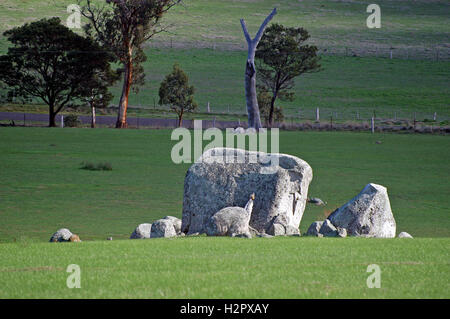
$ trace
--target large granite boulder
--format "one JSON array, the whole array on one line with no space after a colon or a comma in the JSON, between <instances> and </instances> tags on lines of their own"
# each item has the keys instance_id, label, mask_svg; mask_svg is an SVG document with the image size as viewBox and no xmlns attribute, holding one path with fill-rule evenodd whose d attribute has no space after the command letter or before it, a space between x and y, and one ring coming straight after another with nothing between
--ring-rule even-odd
<instances>
[{"instance_id":1,"label":"large granite boulder","mask_svg":"<svg viewBox=\"0 0 450 319\"><path fill-rule=\"evenodd\" d=\"M131 239L149 239L150 237L152 224L146 223L138 225L131 235L130 238Z\"/></svg>"},{"instance_id":2,"label":"large granite boulder","mask_svg":"<svg viewBox=\"0 0 450 319\"><path fill-rule=\"evenodd\" d=\"M312 169L305 161L293 156L282 154L271 154L227 148L214 148L206 151L199 160L190 167L186 175L184 186L184 196L182 218L182 231L187 234L196 233L205 233L207 224L212 216L223 208L230 207L244 207L251 193L255 193L256 197L249 225L261 233L267 233L271 227L275 218L282 214L285 218L284 228L291 226L298 229L304 212L309 184L312 179Z\"/></svg>"},{"instance_id":3,"label":"large granite boulder","mask_svg":"<svg viewBox=\"0 0 450 319\"><path fill-rule=\"evenodd\" d=\"M345 228L349 236L379 237L384 238L394 238L396 233L396 223L392 213L389 199L386 188L380 185L370 183L358 195L332 213L328 218L335 227Z\"/></svg>"},{"instance_id":4,"label":"large granite boulder","mask_svg":"<svg viewBox=\"0 0 450 319\"><path fill-rule=\"evenodd\" d=\"M52 235L49 241L52 242L81 242L81 241L78 235L74 234L68 229L62 228L64 229L60 229Z\"/></svg>"},{"instance_id":5,"label":"large granite boulder","mask_svg":"<svg viewBox=\"0 0 450 319\"><path fill-rule=\"evenodd\" d=\"M177 235L174 225L172 221L168 219L161 219L152 223L151 230L150 238L167 238L176 237Z\"/></svg>"}]
</instances>

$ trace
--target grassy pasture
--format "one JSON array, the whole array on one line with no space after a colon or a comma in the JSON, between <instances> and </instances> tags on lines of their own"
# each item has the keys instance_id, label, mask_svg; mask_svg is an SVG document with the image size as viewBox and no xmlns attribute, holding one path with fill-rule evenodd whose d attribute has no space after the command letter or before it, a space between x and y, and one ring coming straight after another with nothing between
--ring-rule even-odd
<instances>
[{"instance_id":1,"label":"grassy pasture","mask_svg":"<svg viewBox=\"0 0 450 319\"><path fill-rule=\"evenodd\" d=\"M368 48L375 46L382 48L396 47L425 48L432 49L437 46L443 46L447 43L450 30L448 13L450 8L448 1L441 0L436 1L420 0L415 1L399 0L395 1L383 0L376 1L381 9L382 29L367 29L366 22L368 15L365 10L371 1L307 0L286 0L282 1L272 0L183 0L184 5L173 8L167 15L164 23L172 26L169 33L159 35L154 41L168 45L171 39L174 47L211 47L215 44L222 48L242 49L245 43L239 23L239 18L245 18L250 32L255 33L262 19L276 6L279 12L273 21L291 26L302 26L310 31L314 43L325 48L335 47ZM77 2L72 0L51 0L47 1L35 0L3 0L0 4L0 31L28 22L45 17L58 16L65 22L68 16L67 5ZM4 50L6 44L3 40L1 44Z\"/></svg>"},{"instance_id":2,"label":"grassy pasture","mask_svg":"<svg viewBox=\"0 0 450 319\"><path fill-rule=\"evenodd\" d=\"M255 298L449 298L449 239L372 239L350 238L341 239L323 238L256 238L252 239L196 237L190 238L89 242L70 244L33 243L29 241L0 245L0 298ZM66 288L66 280L69 275L66 271L68 264L78 264L81 269L81 289L70 289ZM367 289L366 281L369 275L366 268L371 264L379 264L381 272L381 289Z\"/></svg>"},{"instance_id":3,"label":"grassy pasture","mask_svg":"<svg viewBox=\"0 0 450 319\"><path fill-rule=\"evenodd\" d=\"M220 113L245 113L243 81L244 65L246 57L244 40L238 19L245 16L250 32L254 33L265 15L276 5L280 11L273 21L292 26L302 26L310 30L312 42L323 48L338 47L368 48L373 47L388 48L392 45L398 49L409 47L425 49L433 51L436 46L447 46L450 29L448 16L449 6L448 1L377 1L382 9L382 29L368 29L365 24L368 15L365 10L370 1L352 1L290 0L281 2L273 0L255 1L185 0L184 5L173 8L166 17L165 24L174 24L171 32L158 35L146 48L148 59L144 66L147 76L147 82L138 95L131 94L130 105L141 105L151 109L158 101L158 90L161 80L169 73L174 62L179 62L188 74L197 91L196 97L201 111L205 113L207 101L211 103L212 111ZM435 111L441 121L449 118L450 82L450 62L426 60L407 60L378 58L374 55L366 58L334 56L324 56L323 61L323 72L300 77L295 88L297 98L292 102L279 102L288 117L298 117L300 108L303 118L312 119L315 107L321 107L323 119L328 119L337 112L338 119L354 120L358 111L362 118L368 119L375 110L378 117L393 118L396 111L397 117L413 119L413 112L417 112L418 119L430 119ZM32 0L19 1L5 0L0 3L0 32L19 25L46 17L59 16L64 23L68 15L66 8L73 0L46 1ZM115 96L113 103L117 105L122 85L118 83L112 90ZM0 35L0 52L5 52L8 45L4 37ZM12 107L1 106L0 110L8 110ZM218 117L229 119L230 114ZM212 50L216 43L219 50ZM167 48L171 42L173 49ZM21 109L19 104L13 109ZM39 111L47 111L42 106Z\"/></svg>"},{"instance_id":4,"label":"grassy pasture","mask_svg":"<svg viewBox=\"0 0 450 319\"><path fill-rule=\"evenodd\" d=\"M174 165L170 157L171 149L176 142L170 140L170 130L140 130L20 128L0 128L0 221L0 242L9 242L24 239L47 241L52 233L62 227L67 227L86 240L103 240L110 236L116 239L127 239L137 224L152 221L167 215L181 216L184 176L190 164ZM304 233L312 221L325 219L325 215L354 197L369 181L388 187L392 209L398 225L398 231L406 231L417 237L448 237L450 233L448 214L450 189L448 179L450 175L449 160L450 141L446 136L320 132L280 132L280 152L295 155L307 161L313 168L314 177L310 187L309 196L319 197L328 202L326 207L307 206L300 229ZM80 169L83 161L95 163L108 161L112 166L112 171L92 171ZM383 144L375 144L378 139Z\"/></svg>"},{"instance_id":5,"label":"grassy pasture","mask_svg":"<svg viewBox=\"0 0 450 319\"><path fill-rule=\"evenodd\" d=\"M323 71L318 73L303 75L297 79L295 89L296 97L293 102L277 101L278 105L282 106L286 116L298 118L300 109L302 119L314 119L316 106L320 108L322 120L328 121L332 114L335 121L338 112L338 119L355 120L358 111L361 119L369 119L375 110L377 117L393 119L396 113L397 118L413 119L413 113L417 111L417 120L432 119L435 111L438 116L438 121L449 119L450 83L450 62L421 61L417 60L392 60L380 58L339 57L323 56L322 61ZM148 60L144 65L146 73L146 84L138 94L130 93L130 104L147 108L140 113L153 117L174 117L173 113L159 114L153 111L154 106L161 108L158 104L159 99L158 92L161 81L172 69L173 63L178 62L190 77L190 83L196 87L195 97L199 105L198 112L207 112L206 104L210 102L211 111L217 114L218 119L235 120L239 117L244 121L245 107L245 95L243 82L244 64L246 60L246 53L241 51L215 51L208 49L173 50L169 49L147 49ZM48 108L44 106L23 107L19 105L9 106L0 106L0 111L37 111L48 113ZM117 106L121 92L121 81L110 90L116 96L112 103ZM212 116L202 115L195 115L204 119Z\"/></svg>"}]
</instances>

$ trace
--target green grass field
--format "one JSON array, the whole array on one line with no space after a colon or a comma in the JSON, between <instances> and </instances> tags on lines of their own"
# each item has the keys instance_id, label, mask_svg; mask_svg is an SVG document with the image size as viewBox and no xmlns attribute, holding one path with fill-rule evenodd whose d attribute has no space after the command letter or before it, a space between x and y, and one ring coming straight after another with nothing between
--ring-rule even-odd
<instances>
[{"instance_id":1,"label":"green grass field","mask_svg":"<svg viewBox=\"0 0 450 319\"><path fill-rule=\"evenodd\" d=\"M355 120L357 111L362 119L370 119L374 110L379 118L399 118L412 120L416 111L417 119L433 119L433 113L437 111L439 121L450 119L450 62L444 62L409 60L392 60L379 58L331 57L322 57L323 72L299 76L295 89L296 97L293 102L278 102L283 108L286 117L299 117L299 111L303 119L315 119L315 107L320 107L322 119L328 120L331 114L336 121L335 113L338 112L338 119ZM174 62L178 62L190 77L190 81L196 88L195 98L199 105L197 112L205 113L207 109L206 104L210 102L211 111L217 113L218 119L237 120L238 115L231 115L227 113L245 114L245 95L243 83L243 71L247 53L240 51L215 51L208 49L172 50L168 49L148 49L148 60L145 64L147 78L146 83L139 93L130 95L130 104L136 106L145 106L149 116L156 117L152 111L153 107L160 108L158 92L160 83L171 70ZM119 82L110 90L115 96L113 103L117 106L121 91L121 83ZM13 109L17 111L28 111L17 104ZM42 106L40 111L48 113L48 107ZM0 110L5 111L11 109L5 105ZM163 117L171 117L170 112L166 113Z\"/></svg>"},{"instance_id":2,"label":"green grass field","mask_svg":"<svg viewBox=\"0 0 450 319\"><path fill-rule=\"evenodd\" d=\"M166 240L127 240L136 225L170 215L181 217L184 176L189 164L175 165L170 161L170 149L176 142L170 140L170 130L59 129L37 128L0 128L0 203L0 298L178 298L323 298L405 298L430 297L448 298L449 242L449 169L448 162L450 143L446 136L320 132L281 132L280 151L298 156L308 161L313 168L314 175L309 194L329 201L326 207L307 206L300 228L303 234L311 222L324 219L327 214L354 196L370 181L387 186L398 232L409 231L415 240L389 239L383 240L355 238L340 239L296 238L250 239L194 237ZM62 227L67 227L82 238L82 244L51 244L47 242L52 233ZM68 290L65 285L67 264L79 264L82 270L82 289ZM382 270L382 289L367 289L367 265L379 264ZM82 161L111 162L113 171L88 171L80 169ZM110 236L114 238L112 242L105 239Z\"/></svg>"},{"instance_id":3,"label":"green grass field","mask_svg":"<svg viewBox=\"0 0 450 319\"><path fill-rule=\"evenodd\" d=\"M396 47L431 48L447 45L450 28L448 16L449 2L444 0L437 1L419 0L413 2L405 0L396 1L380 0L376 2L381 7L382 29L367 29L366 20L369 15L365 10L372 1L283 0L285 1L267 0L252 1L244 0L183 0L184 5L175 7L167 15L164 23L172 26L169 33L162 34L155 38L155 42L164 42L167 47L171 39L175 47L207 47L212 48L214 44L227 48L244 48L244 40L239 22L239 18L245 18L250 32L255 33L261 22L276 5L278 13L273 21L291 26L302 26L309 30L316 44L325 48L337 47L368 48L375 46L382 48ZM3 0L0 4L0 19L2 23L0 31L31 21L45 17L58 16L65 22L68 16L67 5L77 2L70 0L25 0L21 1Z\"/></svg>"},{"instance_id":4,"label":"green grass field","mask_svg":"<svg viewBox=\"0 0 450 319\"><path fill-rule=\"evenodd\" d=\"M148 223L168 215L181 217L184 177L190 164L175 165L170 158L171 149L176 142L170 140L170 130L136 130L0 127L0 298L449 298L450 196L450 141L447 136L337 132L280 132L280 152L299 156L312 166L314 177L307 194L328 201L327 207L307 205L300 228L303 234L313 221L320 220L355 196L369 182L386 185L398 232L405 231L413 235L414 239L323 238L289 237L241 239L233 238L189 237L170 239L128 240L137 224ZM148 58L145 67L147 82L138 95L130 95L130 105L147 107L139 115L157 117L172 117L160 110L153 110L160 82L177 61L186 72L195 88L200 112L205 112L208 101L217 119L236 120L245 113L243 80L246 52L239 19L245 18L252 34L275 5L280 10L273 22L308 28L313 42L323 49L340 50L337 56L322 56L323 72L300 77L297 81L295 102L279 102L288 117L297 116L300 108L303 118L312 118L314 109L320 107L322 121L338 112L338 120L354 120L357 111L366 120L375 109L377 117L411 119L416 111L418 119L431 118L436 111L439 122L450 118L450 62L431 59L437 47L448 50L450 26L448 1L377 1L382 10L382 29L366 28L366 7L372 1L274 0L184 0L184 4L168 13L165 23L174 25L170 33L160 35L145 47ZM0 31L45 17L60 16L65 22L67 5L76 2L71 0L2 0L0 4ZM47 241L56 230L64 227L79 235L84 242L73 244L52 244ZM382 272L380 289L369 289L366 284L369 264L379 264ZM67 289L68 264L78 264L81 268L81 289ZM395 46L394 57L405 50L411 53L410 59L375 57L374 48L384 50ZM47 112L42 105L25 106L0 104L0 111L22 111ZM80 169L83 161L111 163L113 171L91 171ZM369 52L368 57L341 56L347 47ZM0 53L6 52L8 43L0 35ZM113 89L116 105L121 87L118 83ZM192 114L190 118L211 118L211 114ZM428 51L426 60L413 54Z\"/></svg>"},{"instance_id":5,"label":"green grass field","mask_svg":"<svg viewBox=\"0 0 450 319\"><path fill-rule=\"evenodd\" d=\"M103 240L110 236L119 239L128 238L136 225L170 215L181 217L184 176L190 164L174 165L170 157L171 149L176 142L170 140L170 130L121 130L98 129L0 128L1 180L0 190L1 206L0 241L11 241L26 237L33 240L46 241L54 231L62 227L68 227L86 240ZM359 192L369 181L387 186L399 231L406 231L417 237L448 237L450 233L450 222L448 215L450 183L446 177L450 175L449 159L450 140L445 136L320 132L280 132L280 152L295 155L307 161L313 169L314 177L308 194L319 197L328 202L327 208L308 206L301 227L303 233L314 220L323 220L326 214L345 203ZM82 161L97 162L111 162L113 169L109 172L93 172L80 169ZM375 144L378 139L383 144Z\"/></svg>"},{"instance_id":6,"label":"green grass field","mask_svg":"<svg viewBox=\"0 0 450 319\"><path fill-rule=\"evenodd\" d=\"M321 238L256 238L252 239L196 237L190 238L89 242L74 244L57 244L24 242L0 245L0 298L257 298L449 298L449 239L372 239L350 238L341 239ZM78 264L81 270L81 289L70 289L66 288L66 280L69 275L66 271L68 264ZM369 275L366 268L371 264L379 264L381 272L381 289L369 289L365 283Z\"/></svg>"},{"instance_id":7,"label":"green grass field","mask_svg":"<svg viewBox=\"0 0 450 319\"><path fill-rule=\"evenodd\" d=\"M144 66L148 81L138 95L130 94L130 105L152 108L159 102L158 91L160 83L171 70L173 63L178 62L190 77L191 82L197 89L196 96L200 112L206 112L206 104L210 101L212 111L219 113L246 114L243 82L246 54L239 18L245 17L251 32L255 32L264 16L277 4L279 12L273 21L288 25L305 27L311 32L311 41L324 48L349 46L361 48L374 46L381 47L418 47L433 51L436 45L447 45L450 29L448 15L449 4L445 1L377 1L382 9L383 25L382 29L369 29L364 25L368 14L365 10L370 1L282 1L266 0L262 1L184 0L184 6L175 7L166 17L166 23L175 25L172 33L159 35L146 48L148 59ZM370 118L374 110L379 117L412 119L415 111L418 119L430 119L436 111L440 121L448 120L450 93L450 61L391 59L377 57L373 53L371 57L323 56L323 72L299 77L295 88L296 98L293 102L277 102L282 106L287 117L296 117L300 115L305 119L313 119L315 107L321 107L322 119L329 119L331 115L336 119L355 120L357 111L364 120ZM66 10L69 0L44 2L35 0L17 1L4 0L0 5L0 31L45 17L57 15L64 21L68 15ZM121 83L117 83L112 89L115 98L112 102L117 106L121 90ZM0 52L5 52L7 45L2 35L0 42ZM222 44L221 50L212 50L214 43ZM230 115L223 114L218 119L229 119ZM167 48L171 38L174 49ZM9 106L1 106L0 110L10 110ZM164 43L167 49L156 48ZM21 111L20 104L13 108Z\"/></svg>"}]
</instances>

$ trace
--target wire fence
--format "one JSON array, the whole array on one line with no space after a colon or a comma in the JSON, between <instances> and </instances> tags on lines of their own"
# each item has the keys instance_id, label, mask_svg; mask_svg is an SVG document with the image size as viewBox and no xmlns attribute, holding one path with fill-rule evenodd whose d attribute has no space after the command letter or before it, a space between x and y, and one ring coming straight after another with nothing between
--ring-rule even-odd
<instances>
[{"instance_id":1,"label":"wire fence","mask_svg":"<svg viewBox=\"0 0 450 319\"><path fill-rule=\"evenodd\" d=\"M329 46L317 45L319 55L365 57L374 57L392 59L409 59L420 60L443 61L450 61L450 46L447 44L438 44L429 47L411 46L384 46L380 45L354 46ZM178 49L201 48L226 51L244 51L248 49L245 43L219 42L206 42L202 41L192 42L186 42L169 40L167 41L154 41L147 46L152 47L168 49Z\"/></svg>"}]
</instances>

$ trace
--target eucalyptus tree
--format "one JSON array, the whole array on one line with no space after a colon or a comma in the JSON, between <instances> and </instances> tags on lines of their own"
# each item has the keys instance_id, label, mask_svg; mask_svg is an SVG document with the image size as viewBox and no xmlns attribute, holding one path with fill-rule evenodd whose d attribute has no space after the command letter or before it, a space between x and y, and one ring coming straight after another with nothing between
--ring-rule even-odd
<instances>
[{"instance_id":1,"label":"eucalyptus tree","mask_svg":"<svg viewBox=\"0 0 450 319\"><path fill-rule=\"evenodd\" d=\"M317 72L322 68L319 62L320 58L317 54L317 47L313 45L308 45L304 43L310 38L308 31L303 28L286 27L279 24L271 24L265 31L259 43L256 53L257 67L259 75L258 79L266 91L271 93L270 111L268 121L270 127L273 123L275 107L275 102L278 97L282 100L293 100L294 96L293 88L295 84L294 79L302 74L306 73Z\"/></svg>"},{"instance_id":2,"label":"eucalyptus tree","mask_svg":"<svg viewBox=\"0 0 450 319\"><path fill-rule=\"evenodd\" d=\"M82 14L89 22L83 27L87 35L94 38L106 49L114 53L116 60L123 65L123 84L116 126L118 128L123 128L127 127L127 113L130 90L133 89L136 93L144 83L145 77L142 63L147 59L142 47L144 43L149 40L155 35L166 30L159 23L166 12L177 4L182 0L104 0L102 5L95 5L99 1L85 0L78 0Z\"/></svg>"},{"instance_id":3,"label":"eucalyptus tree","mask_svg":"<svg viewBox=\"0 0 450 319\"><path fill-rule=\"evenodd\" d=\"M91 39L80 36L62 24L59 18L53 18L36 21L7 31L3 35L13 44L8 49L7 54L0 56L0 81L6 84L9 96L29 100L38 98L49 106L49 127L56 127L55 116L68 105L78 103L90 94L91 89L106 91L106 83L95 80L98 74L112 74L110 64L113 60L112 56Z\"/></svg>"}]
</instances>

